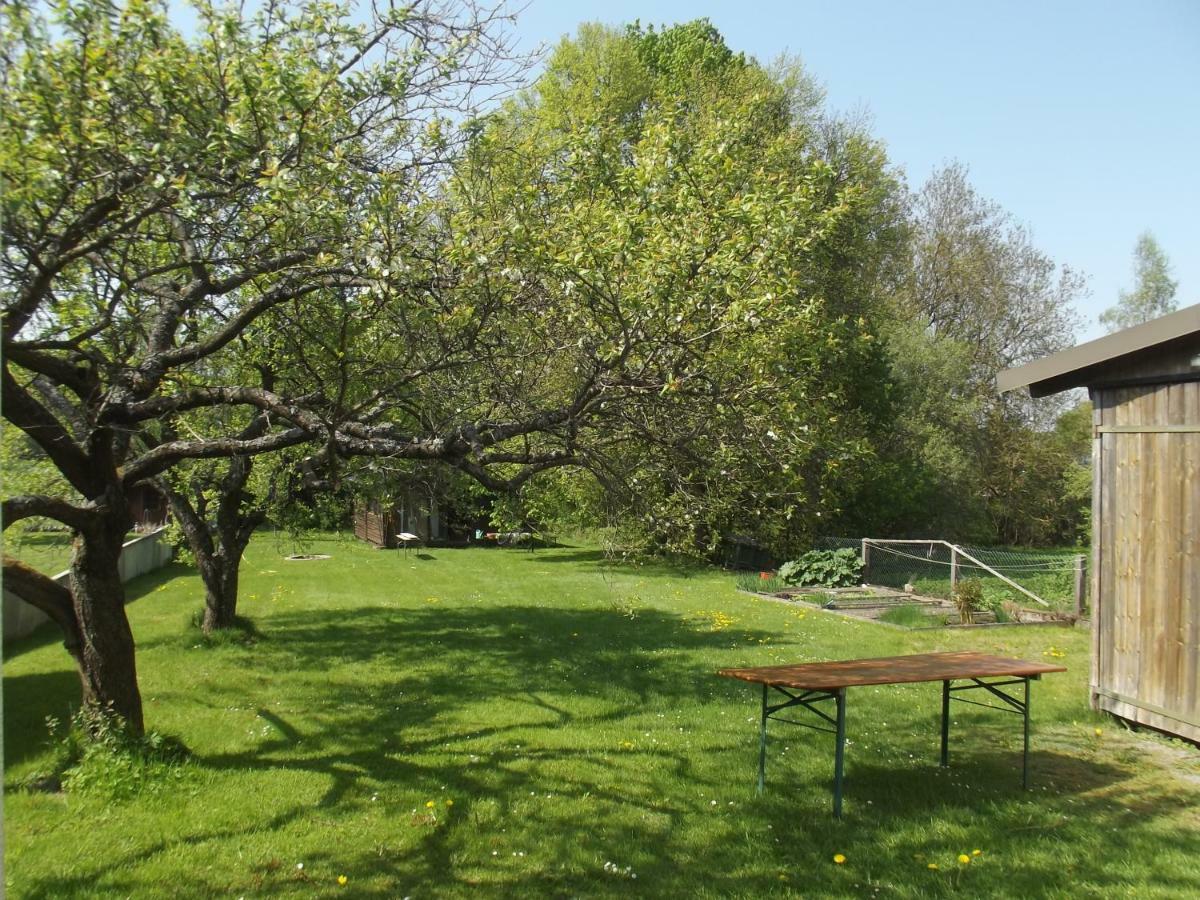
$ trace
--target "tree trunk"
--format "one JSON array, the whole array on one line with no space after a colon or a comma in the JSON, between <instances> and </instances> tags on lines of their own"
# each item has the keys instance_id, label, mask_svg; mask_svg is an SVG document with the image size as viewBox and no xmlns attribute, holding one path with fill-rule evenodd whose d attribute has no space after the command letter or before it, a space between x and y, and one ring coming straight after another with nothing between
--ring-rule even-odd
<instances>
[{"instance_id":1,"label":"tree trunk","mask_svg":"<svg viewBox=\"0 0 1200 900\"><path fill-rule=\"evenodd\" d=\"M266 518L267 499L259 499L246 489L253 467L252 457L235 456L229 459L225 473L218 478L216 467L194 479L187 490L175 488L166 478L156 480L157 486L167 497L173 514L193 554L205 588L205 605L201 629L206 634L235 625L237 608L240 562L254 531ZM266 417L255 418L241 433L242 439L251 439L263 433L267 426ZM216 485L217 505L215 517L210 518L207 491ZM268 373L263 373L264 386L269 389L274 383Z\"/></svg>"},{"instance_id":2,"label":"tree trunk","mask_svg":"<svg viewBox=\"0 0 1200 900\"><path fill-rule=\"evenodd\" d=\"M241 559L254 531L266 518L265 507L253 505L253 498L243 492L240 485L246 480L244 475L239 479L224 479L216 522L205 521L204 507L197 508L190 497L160 481L160 488L166 492L172 511L194 556L198 570L205 587L205 603L202 624L204 634L234 626L236 619L240 566ZM197 497L202 501L204 495L201 491ZM248 460L245 469L248 474Z\"/></svg>"},{"instance_id":3,"label":"tree trunk","mask_svg":"<svg viewBox=\"0 0 1200 900\"><path fill-rule=\"evenodd\" d=\"M200 573L205 586L205 607L202 627L205 634L210 634L215 630L232 627L236 619L241 552L242 548L231 548L222 541L220 550L216 555L200 565Z\"/></svg>"},{"instance_id":4,"label":"tree trunk","mask_svg":"<svg viewBox=\"0 0 1200 900\"><path fill-rule=\"evenodd\" d=\"M127 512L122 505L117 512L102 516L96 526L77 536L71 570L71 594L78 630L79 645L76 657L80 672L83 703L110 710L121 716L132 734L139 736L144 733L143 709L136 673L134 640L125 609L125 591L119 574L119 560L122 544L129 525Z\"/></svg>"}]
</instances>

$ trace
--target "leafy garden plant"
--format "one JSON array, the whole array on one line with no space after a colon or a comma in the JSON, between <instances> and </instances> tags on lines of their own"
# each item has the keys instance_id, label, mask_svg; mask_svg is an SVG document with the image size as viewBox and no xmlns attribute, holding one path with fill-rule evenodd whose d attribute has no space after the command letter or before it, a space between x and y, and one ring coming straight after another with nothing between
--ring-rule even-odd
<instances>
[{"instance_id":1,"label":"leafy garden plant","mask_svg":"<svg viewBox=\"0 0 1200 900\"><path fill-rule=\"evenodd\" d=\"M846 587L860 583L861 575L861 559L853 549L841 549L828 551L809 551L797 559L783 564L779 570L779 577L785 584L828 587Z\"/></svg>"}]
</instances>

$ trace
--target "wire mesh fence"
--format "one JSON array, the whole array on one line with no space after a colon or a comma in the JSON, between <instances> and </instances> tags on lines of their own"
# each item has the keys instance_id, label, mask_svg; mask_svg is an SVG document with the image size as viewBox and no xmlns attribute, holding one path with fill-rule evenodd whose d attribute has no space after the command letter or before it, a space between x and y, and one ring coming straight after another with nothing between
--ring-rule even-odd
<instances>
[{"instance_id":1,"label":"wire mesh fence","mask_svg":"<svg viewBox=\"0 0 1200 900\"><path fill-rule=\"evenodd\" d=\"M978 579L985 597L997 602L1010 601L1022 607L1037 607L1037 602L1022 590L1041 598L1054 610L1075 611L1085 598L1079 596L1086 581L1084 569L1085 557L1077 551L1025 550L957 545L957 550L944 541L912 542L872 541L868 543L863 572L864 583L904 590L910 585L914 593L951 600L954 580ZM814 541L814 549L827 550L850 548L862 552L863 539L826 537Z\"/></svg>"}]
</instances>

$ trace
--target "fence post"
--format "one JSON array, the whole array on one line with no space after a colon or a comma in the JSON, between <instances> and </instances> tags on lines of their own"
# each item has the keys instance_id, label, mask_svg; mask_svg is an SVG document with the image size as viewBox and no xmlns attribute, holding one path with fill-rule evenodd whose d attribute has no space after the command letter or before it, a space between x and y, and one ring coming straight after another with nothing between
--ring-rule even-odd
<instances>
[{"instance_id":1,"label":"fence post","mask_svg":"<svg viewBox=\"0 0 1200 900\"><path fill-rule=\"evenodd\" d=\"M957 546L952 544L950 548L951 552L950 584L951 596L953 597L957 587L959 568Z\"/></svg>"},{"instance_id":2,"label":"fence post","mask_svg":"<svg viewBox=\"0 0 1200 900\"><path fill-rule=\"evenodd\" d=\"M1086 557L1078 554L1075 558L1074 577L1074 607L1076 617L1083 617L1085 605L1086 571Z\"/></svg>"},{"instance_id":3,"label":"fence post","mask_svg":"<svg viewBox=\"0 0 1200 900\"><path fill-rule=\"evenodd\" d=\"M862 539L861 544L861 556L862 560L861 579L861 584L868 584L868 577L869 553L869 539Z\"/></svg>"}]
</instances>

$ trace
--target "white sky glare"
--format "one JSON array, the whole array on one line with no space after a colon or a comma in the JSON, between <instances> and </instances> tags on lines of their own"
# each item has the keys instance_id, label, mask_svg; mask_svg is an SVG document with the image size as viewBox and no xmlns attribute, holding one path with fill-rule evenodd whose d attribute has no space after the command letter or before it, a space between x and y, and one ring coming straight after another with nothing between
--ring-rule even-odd
<instances>
[{"instance_id":1,"label":"white sky glare","mask_svg":"<svg viewBox=\"0 0 1200 900\"><path fill-rule=\"evenodd\" d=\"M1172 265L1179 307L1200 302L1200 3L1195 0L1004 2L857 0L853 3L662 0L658 2L533 0L518 16L516 34L525 50L573 33L581 22L662 24L708 17L734 49L768 62L783 52L794 53L826 88L830 107L840 111L866 110L890 157L915 188L943 162L957 159L968 166L974 187L1031 229L1035 244L1057 261L1089 275L1090 295L1078 305L1085 322L1079 340L1101 336L1098 313L1115 303L1120 288L1133 288L1132 253L1138 235L1148 229L1157 237Z\"/></svg>"}]
</instances>

